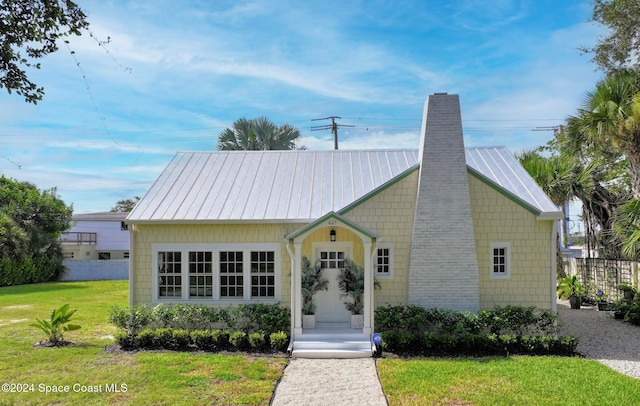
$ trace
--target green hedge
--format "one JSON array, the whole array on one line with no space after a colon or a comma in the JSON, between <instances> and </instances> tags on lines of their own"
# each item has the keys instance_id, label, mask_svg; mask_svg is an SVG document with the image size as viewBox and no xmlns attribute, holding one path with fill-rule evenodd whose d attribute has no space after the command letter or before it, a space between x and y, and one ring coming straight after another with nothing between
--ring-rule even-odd
<instances>
[{"instance_id":1,"label":"green hedge","mask_svg":"<svg viewBox=\"0 0 640 406\"><path fill-rule=\"evenodd\" d=\"M12 286L25 284L47 282L56 279L60 272L60 264L51 261L46 257L34 258L30 256L20 262L16 262L6 258L0 258L0 287L5 286Z\"/></svg>"},{"instance_id":2,"label":"green hedge","mask_svg":"<svg viewBox=\"0 0 640 406\"><path fill-rule=\"evenodd\" d=\"M231 351L249 351L258 352L273 351L282 352L287 349L289 338L285 332L275 332L268 335L264 333L255 332L248 335L241 331L230 332L226 330L195 330L190 332L183 329L160 328L156 329L147 328L137 333L131 334L122 330L117 332L115 338L117 343L125 350L151 349L160 350L188 351L197 350L210 352Z\"/></svg>"},{"instance_id":3,"label":"green hedge","mask_svg":"<svg viewBox=\"0 0 640 406\"><path fill-rule=\"evenodd\" d=\"M555 317L548 311L533 307L513 306L497 307L491 310L480 311L476 314L435 308L427 309L417 306L388 306L376 308L375 317L376 329L381 332L384 350L403 355L494 355L506 354L555 355L574 355L578 343L575 337L557 337L553 336Z\"/></svg>"},{"instance_id":4,"label":"green hedge","mask_svg":"<svg viewBox=\"0 0 640 406\"><path fill-rule=\"evenodd\" d=\"M290 314L289 309L278 304L246 304L216 308L200 305L186 305L182 304L168 305L160 304L152 308L144 306L135 306L128 308L114 306L110 313L109 322L130 334L135 334L147 328L156 329L160 328L183 329L190 331L223 329L235 331L242 331L248 334L260 332L268 335L280 331L288 331L290 327Z\"/></svg>"}]
</instances>

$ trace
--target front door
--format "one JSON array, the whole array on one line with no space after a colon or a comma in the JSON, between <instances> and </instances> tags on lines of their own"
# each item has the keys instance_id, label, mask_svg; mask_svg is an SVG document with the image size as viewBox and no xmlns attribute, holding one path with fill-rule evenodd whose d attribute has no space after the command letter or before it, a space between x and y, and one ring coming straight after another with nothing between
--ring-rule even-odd
<instances>
[{"instance_id":1,"label":"front door","mask_svg":"<svg viewBox=\"0 0 640 406\"><path fill-rule=\"evenodd\" d=\"M350 317L350 312L345 308L344 301L348 299L340 297L341 293L338 287L338 276L342 268L344 268L344 261L346 257L345 250L339 249L328 250L324 249L319 251L319 256L323 270L323 276L329 280L327 291L320 291L314 295L314 300L316 304L316 321L319 323L349 323Z\"/></svg>"}]
</instances>

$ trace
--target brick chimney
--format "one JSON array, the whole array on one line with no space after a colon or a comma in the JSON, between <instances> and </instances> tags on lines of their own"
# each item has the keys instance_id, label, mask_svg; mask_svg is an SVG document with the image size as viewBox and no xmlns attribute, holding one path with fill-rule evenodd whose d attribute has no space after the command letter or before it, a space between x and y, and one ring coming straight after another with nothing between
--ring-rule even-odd
<instances>
[{"instance_id":1,"label":"brick chimney","mask_svg":"<svg viewBox=\"0 0 640 406\"><path fill-rule=\"evenodd\" d=\"M459 100L458 95L449 95L445 93L436 93L427 99L424 110L420 154L421 162L414 220L412 244L410 253L408 303L430 308L435 307L474 312L479 311L479 275L472 215Z\"/></svg>"}]
</instances>

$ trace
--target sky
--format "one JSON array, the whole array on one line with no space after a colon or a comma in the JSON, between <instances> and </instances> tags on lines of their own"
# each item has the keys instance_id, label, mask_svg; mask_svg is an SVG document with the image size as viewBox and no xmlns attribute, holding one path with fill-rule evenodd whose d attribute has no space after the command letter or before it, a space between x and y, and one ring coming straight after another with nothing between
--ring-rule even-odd
<instances>
[{"instance_id":1,"label":"sky","mask_svg":"<svg viewBox=\"0 0 640 406\"><path fill-rule=\"evenodd\" d=\"M41 70L28 70L29 78L46 89L44 99L34 106L0 88L0 173L20 181L29 181L41 189L57 188L57 194L78 213L108 211L119 200L143 196L177 151L215 151L218 135L239 118L265 117L278 124L290 123L301 130L301 144L312 150L333 149L333 137L329 130L312 131L310 127L330 123L313 119L339 115L339 149L418 148L424 103L430 93L459 94L466 147L506 145L514 154L546 144L554 134L548 130L576 112L602 75L579 48L592 45L606 31L589 20L592 2L571 0L452 0L358 1L198 0L76 0L88 16L89 31L40 61Z\"/></svg>"}]
</instances>

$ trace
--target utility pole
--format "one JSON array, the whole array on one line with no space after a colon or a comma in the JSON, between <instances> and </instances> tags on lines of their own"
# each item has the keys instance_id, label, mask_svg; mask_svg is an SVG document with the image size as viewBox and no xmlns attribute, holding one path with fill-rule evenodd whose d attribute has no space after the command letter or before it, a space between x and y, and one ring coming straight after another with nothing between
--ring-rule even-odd
<instances>
[{"instance_id":1,"label":"utility pole","mask_svg":"<svg viewBox=\"0 0 640 406\"><path fill-rule=\"evenodd\" d=\"M354 125L350 125L340 124L336 123L335 119L342 119L338 116L330 116L328 117L316 119L312 119L311 121L315 121L326 120L331 119L331 124L322 125L316 126L311 126L311 131L315 131L324 130L330 129L334 137L334 149L338 151L338 127L355 127Z\"/></svg>"}]
</instances>

